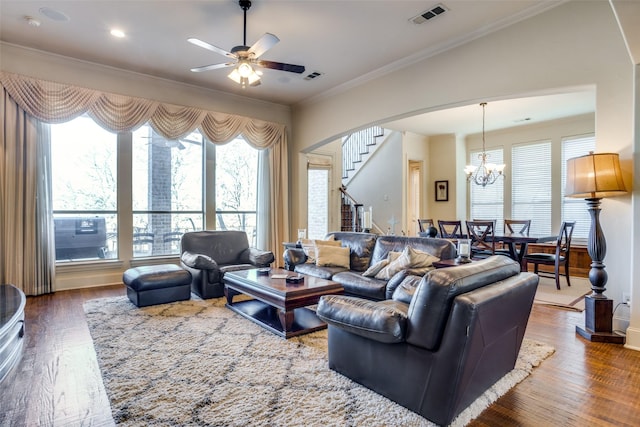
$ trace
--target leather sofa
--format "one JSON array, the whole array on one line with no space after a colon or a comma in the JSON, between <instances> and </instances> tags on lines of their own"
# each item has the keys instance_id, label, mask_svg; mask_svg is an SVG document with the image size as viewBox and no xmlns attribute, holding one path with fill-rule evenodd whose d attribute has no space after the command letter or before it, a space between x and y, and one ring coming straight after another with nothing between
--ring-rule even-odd
<instances>
[{"instance_id":1,"label":"leather sofa","mask_svg":"<svg viewBox=\"0 0 640 427\"><path fill-rule=\"evenodd\" d=\"M448 425L456 416L499 379L514 368L526 328L538 282L538 275L520 271L520 264L500 254L474 263L431 271L423 277L407 276L388 301L374 301L348 296L321 296L317 310L318 316L328 324L328 347L329 367L334 370L440 425Z\"/></svg>"},{"instance_id":2,"label":"leather sofa","mask_svg":"<svg viewBox=\"0 0 640 427\"><path fill-rule=\"evenodd\" d=\"M333 239L341 241L341 247L350 247L350 268L326 266L318 266L312 263L307 263L307 256L302 248L289 248L285 250L283 255L286 266L296 272L338 282L344 287L346 295L358 296L374 300L390 299L395 288L410 271L403 271L388 279L378 279L374 277L367 277L362 274L371 266L387 258L390 252L401 252L408 246L420 251L428 253L440 259L451 259L456 257L456 247L450 242L443 239L382 235L352 232L329 232L324 239Z\"/></svg>"},{"instance_id":3,"label":"leather sofa","mask_svg":"<svg viewBox=\"0 0 640 427\"><path fill-rule=\"evenodd\" d=\"M208 230L183 233L181 241L181 266L192 274L191 291L204 299L220 297L224 295L223 274L228 271L267 267L275 260L272 252L249 247L248 239L245 232L233 230Z\"/></svg>"}]
</instances>

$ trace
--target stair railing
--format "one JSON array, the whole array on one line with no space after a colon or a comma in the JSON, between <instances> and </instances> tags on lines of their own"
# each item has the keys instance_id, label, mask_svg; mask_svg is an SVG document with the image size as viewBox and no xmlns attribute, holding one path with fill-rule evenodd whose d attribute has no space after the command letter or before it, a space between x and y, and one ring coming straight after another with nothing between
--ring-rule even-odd
<instances>
[{"instance_id":1,"label":"stair railing","mask_svg":"<svg viewBox=\"0 0 640 427\"><path fill-rule=\"evenodd\" d=\"M377 144L376 138L384 135L384 129L379 126L374 126L351 134L344 138L342 145L343 166L342 171L342 179L347 179L350 171L355 171L355 164L362 162L363 156L369 153L369 147Z\"/></svg>"},{"instance_id":2,"label":"stair railing","mask_svg":"<svg viewBox=\"0 0 640 427\"><path fill-rule=\"evenodd\" d=\"M363 205L355 200L347 191L346 187L343 185L338 189L341 193L341 231L345 231L364 232L365 230L363 226L364 222L364 212ZM373 218L371 223L372 227L368 232L380 234L384 232L374 223Z\"/></svg>"}]
</instances>

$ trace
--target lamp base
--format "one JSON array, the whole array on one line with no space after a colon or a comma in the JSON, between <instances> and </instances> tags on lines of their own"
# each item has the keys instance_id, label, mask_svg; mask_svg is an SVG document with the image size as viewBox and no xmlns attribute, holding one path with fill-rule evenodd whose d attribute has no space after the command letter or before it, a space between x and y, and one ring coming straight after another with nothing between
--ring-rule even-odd
<instances>
[{"instance_id":1,"label":"lamp base","mask_svg":"<svg viewBox=\"0 0 640 427\"><path fill-rule=\"evenodd\" d=\"M621 344L625 344L625 337L612 332L613 300L607 298L602 295L598 297L593 295L585 296L585 327L576 326L576 333L588 340L594 342L599 342Z\"/></svg>"}]
</instances>

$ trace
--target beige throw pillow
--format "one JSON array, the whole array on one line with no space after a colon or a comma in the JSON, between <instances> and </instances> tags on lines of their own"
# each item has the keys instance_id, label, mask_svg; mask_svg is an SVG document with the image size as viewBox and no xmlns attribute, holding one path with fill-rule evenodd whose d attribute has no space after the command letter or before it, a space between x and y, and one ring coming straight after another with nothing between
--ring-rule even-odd
<instances>
[{"instance_id":1,"label":"beige throw pillow","mask_svg":"<svg viewBox=\"0 0 640 427\"><path fill-rule=\"evenodd\" d=\"M307 257L306 263L316 264L316 247L321 245L332 246L341 246L341 241L335 240L333 235L327 240L310 240L306 239L302 241L302 248L304 252Z\"/></svg>"},{"instance_id":2,"label":"beige throw pillow","mask_svg":"<svg viewBox=\"0 0 640 427\"><path fill-rule=\"evenodd\" d=\"M409 254L409 247L407 246L398 258L392 261L377 274L375 275L375 279L388 280L400 271L409 268L411 260Z\"/></svg>"},{"instance_id":3,"label":"beige throw pillow","mask_svg":"<svg viewBox=\"0 0 640 427\"><path fill-rule=\"evenodd\" d=\"M401 270L410 270L411 274L422 275L433 268L432 263L440 259L426 252L417 250L410 246L407 246L399 256L376 274L375 276L377 279L388 280ZM394 252L390 252L389 257L391 258Z\"/></svg>"},{"instance_id":4,"label":"beige throw pillow","mask_svg":"<svg viewBox=\"0 0 640 427\"><path fill-rule=\"evenodd\" d=\"M350 247L338 247L326 245L316 246L316 266L332 266L350 268Z\"/></svg>"},{"instance_id":5,"label":"beige throw pillow","mask_svg":"<svg viewBox=\"0 0 640 427\"><path fill-rule=\"evenodd\" d=\"M363 276L368 277L375 277L380 271L381 270L389 264L389 259L384 259L380 261L369 267L366 271L362 273Z\"/></svg>"},{"instance_id":6,"label":"beige throw pillow","mask_svg":"<svg viewBox=\"0 0 640 427\"><path fill-rule=\"evenodd\" d=\"M408 246L410 261L411 259L411 268L416 269L432 267L433 262L439 261L440 259L426 252L420 251Z\"/></svg>"}]
</instances>

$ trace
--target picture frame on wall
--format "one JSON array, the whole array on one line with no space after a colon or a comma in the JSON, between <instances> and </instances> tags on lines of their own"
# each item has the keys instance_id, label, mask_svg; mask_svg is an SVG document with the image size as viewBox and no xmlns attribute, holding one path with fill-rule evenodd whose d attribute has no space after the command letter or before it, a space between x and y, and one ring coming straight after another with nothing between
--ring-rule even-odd
<instances>
[{"instance_id":1,"label":"picture frame on wall","mask_svg":"<svg viewBox=\"0 0 640 427\"><path fill-rule=\"evenodd\" d=\"M437 202L444 201L448 201L449 197L448 180L443 180L439 181L435 181L435 201Z\"/></svg>"}]
</instances>

